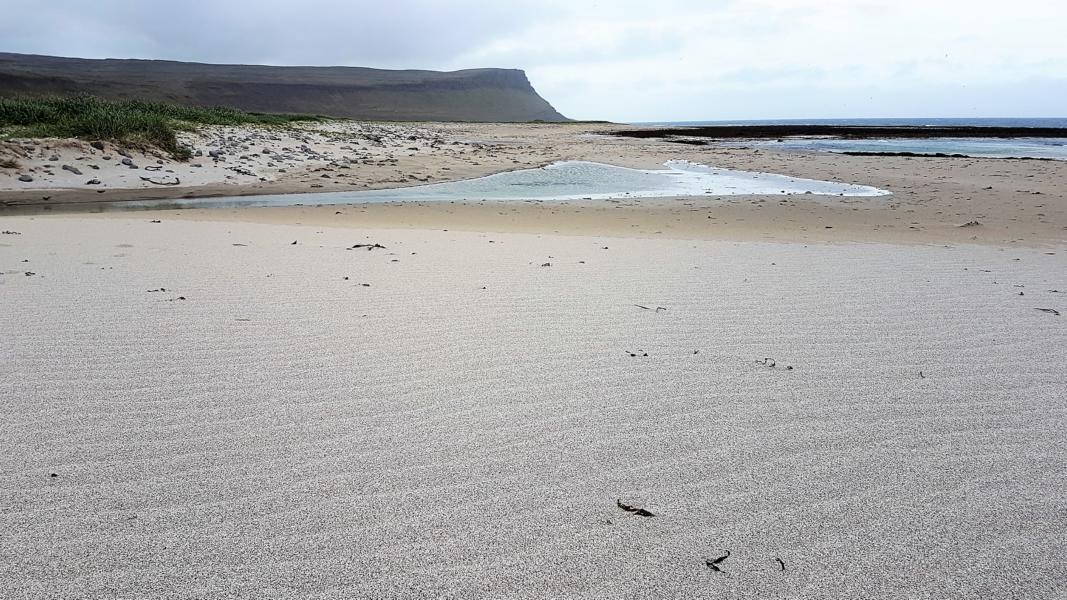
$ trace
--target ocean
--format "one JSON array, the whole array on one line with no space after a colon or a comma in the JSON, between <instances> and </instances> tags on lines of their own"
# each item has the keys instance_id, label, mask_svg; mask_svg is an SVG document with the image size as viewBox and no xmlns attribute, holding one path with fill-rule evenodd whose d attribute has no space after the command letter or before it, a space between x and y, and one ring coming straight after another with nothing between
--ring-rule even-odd
<instances>
[{"instance_id":1,"label":"ocean","mask_svg":"<svg viewBox=\"0 0 1067 600\"><path fill-rule=\"evenodd\" d=\"M769 140L720 142L719 145L730 147L765 147L770 149L823 152L855 152L937 154L955 154L984 158L1034 158L1067 160L1067 138L969 138L865 139L861 140L800 137L793 137L777 141ZM961 118L911 119L895 118L891 119L798 119L646 122L633 125L682 127L689 126L804 125L869 126L910 126L921 127L944 126L1019 127L1044 127L1067 128L1067 118Z\"/></svg>"},{"instance_id":2,"label":"ocean","mask_svg":"<svg viewBox=\"0 0 1067 600\"><path fill-rule=\"evenodd\" d=\"M630 124L637 125L660 126L705 126L788 125L828 125L851 126L962 126L1005 127L1050 127L1067 128L1067 117L1062 118L887 118L883 119L873 118L843 119L791 119L743 120L679 121L649 122L636 122Z\"/></svg>"}]
</instances>

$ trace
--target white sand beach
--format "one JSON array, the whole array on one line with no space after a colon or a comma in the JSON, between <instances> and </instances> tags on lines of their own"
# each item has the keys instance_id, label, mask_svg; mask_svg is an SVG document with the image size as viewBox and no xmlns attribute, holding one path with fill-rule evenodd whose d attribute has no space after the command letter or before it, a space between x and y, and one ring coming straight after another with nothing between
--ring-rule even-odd
<instances>
[{"instance_id":1,"label":"white sand beach","mask_svg":"<svg viewBox=\"0 0 1067 600\"><path fill-rule=\"evenodd\" d=\"M1026 247L960 243L867 243L661 239L587 227L570 235L426 227L253 223L258 217L157 212L99 216L0 217L0 284L0 596L7 598L379 597L876 598L1063 598L1067 549L1066 316L1067 280L1067 247L1045 237ZM618 508L619 501L655 514L644 518ZM729 554L713 571L705 562Z\"/></svg>"}]
</instances>

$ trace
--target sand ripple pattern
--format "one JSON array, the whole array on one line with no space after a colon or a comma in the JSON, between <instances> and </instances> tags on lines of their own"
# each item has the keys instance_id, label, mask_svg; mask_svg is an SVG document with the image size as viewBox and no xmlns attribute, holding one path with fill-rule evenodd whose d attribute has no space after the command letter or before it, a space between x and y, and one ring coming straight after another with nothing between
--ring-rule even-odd
<instances>
[{"instance_id":1,"label":"sand ripple pattern","mask_svg":"<svg viewBox=\"0 0 1067 600\"><path fill-rule=\"evenodd\" d=\"M227 223L151 222L132 218L9 218L0 225L22 234L0 239L0 592L3 598L263 597L1054 598L1066 589L1067 319L1034 308L1066 309L1066 250L659 241L421 231L352 231ZM618 509L618 498L656 514L644 519ZM715 573L703 563L727 550L730 556ZM386 249L345 249L374 241Z\"/></svg>"}]
</instances>

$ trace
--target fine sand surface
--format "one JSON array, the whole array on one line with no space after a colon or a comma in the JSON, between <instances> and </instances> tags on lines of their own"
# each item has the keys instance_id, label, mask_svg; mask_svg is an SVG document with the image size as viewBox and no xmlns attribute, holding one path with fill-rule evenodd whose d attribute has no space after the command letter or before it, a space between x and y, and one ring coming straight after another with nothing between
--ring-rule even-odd
<instances>
[{"instance_id":1,"label":"fine sand surface","mask_svg":"<svg viewBox=\"0 0 1067 600\"><path fill-rule=\"evenodd\" d=\"M164 212L103 216L1 217L0 257L0 598L266 597L999 598L1064 598L1067 548L1067 375L1067 313L1067 298L1067 246L1047 241L1031 247L955 244L812 243L615 237L589 230L566 235L346 227L179 220ZM656 515L646 518L619 509L618 500ZM715 572L704 563L730 553Z\"/></svg>"}]
</instances>

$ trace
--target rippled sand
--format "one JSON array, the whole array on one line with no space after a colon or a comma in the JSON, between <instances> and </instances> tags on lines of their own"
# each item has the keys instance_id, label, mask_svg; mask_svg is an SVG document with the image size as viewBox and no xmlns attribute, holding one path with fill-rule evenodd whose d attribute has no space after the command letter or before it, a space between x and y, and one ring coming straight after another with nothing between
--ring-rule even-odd
<instances>
[{"instance_id":1,"label":"rippled sand","mask_svg":"<svg viewBox=\"0 0 1067 600\"><path fill-rule=\"evenodd\" d=\"M649 240L408 230L363 230L146 219L132 218L2 218L0 250L0 596L8 598L105 597L560 597L826 597L1055 598L1067 587L1065 410L1067 318L1037 308L1067 312L1067 248L1049 249ZM617 500L655 513L647 519L619 509ZM704 563L727 553L718 573ZM378 242L386 249L345 249Z\"/></svg>"}]
</instances>

